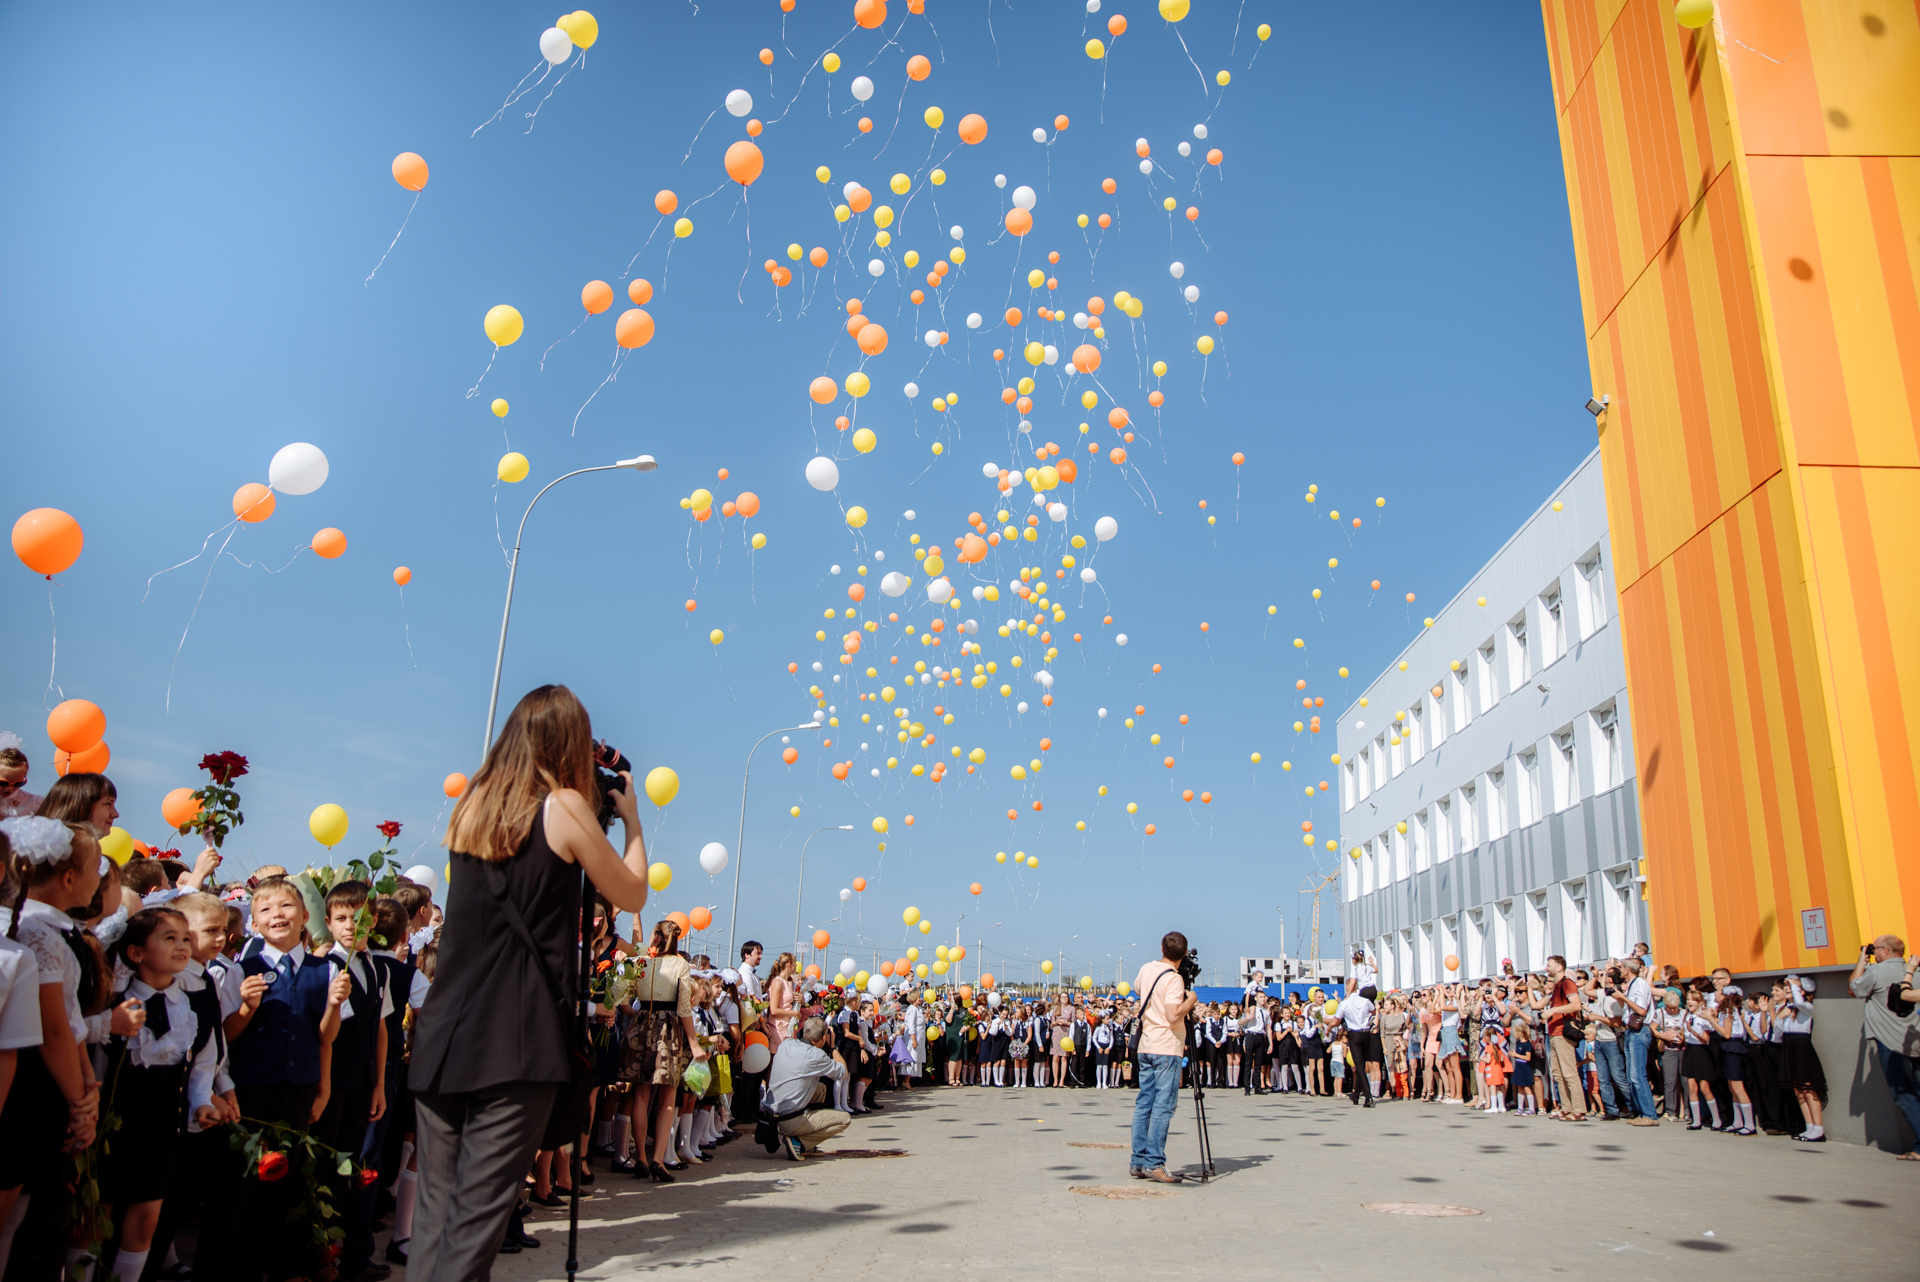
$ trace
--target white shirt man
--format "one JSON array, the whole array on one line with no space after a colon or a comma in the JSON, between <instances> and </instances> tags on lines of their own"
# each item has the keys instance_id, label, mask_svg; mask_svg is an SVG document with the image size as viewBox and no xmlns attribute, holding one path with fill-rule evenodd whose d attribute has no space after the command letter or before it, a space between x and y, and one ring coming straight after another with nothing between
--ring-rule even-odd
<instances>
[{"instance_id":1,"label":"white shirt man","mask_svg":"<svg viewBox=\"0 0 1920 1282\"><path fill-rule=\"evenodd\" d=\"M1348 1046L1356 1066L1367 1070L1367 1093L1362 1101L1360 1073L1355 1073L1353 1101L1372 1108L1381 1088L1381 1054L1377 1035L1372 1031L1375 1003L1357 991L1349 991L1336 1007L1336 1016L1348 1031Z\"/></svg>"},{"instance_id":2,"label":"white shirt man","mask_svg":"<svg viewBox=\"0 0 1920 1282\"><path fill-rule=\"evenodd\" d=\"M783 1040L773 1059L761 1108L764 1119L783 1118L775 1126L791 1160L798 1161L817 1150L818 1144L843 1132L852 1121L849 1113L817 1106L826 1103L825 1081L844 1081L849 1071L839 1054L829 1052L834 1034L824 1020L815 1016L804 1023L798 1036Z\"/></svg>"}]
</instances>

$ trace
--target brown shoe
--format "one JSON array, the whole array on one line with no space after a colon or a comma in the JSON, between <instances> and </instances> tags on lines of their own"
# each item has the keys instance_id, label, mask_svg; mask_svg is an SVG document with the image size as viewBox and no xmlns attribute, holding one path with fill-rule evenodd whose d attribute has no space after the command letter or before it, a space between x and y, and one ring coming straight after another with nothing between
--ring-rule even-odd
<instances>
[{"instance_id":1,"label":"brown shoe","mask_svg":"<svg viewBox=\"0 0 1920 1282\"><path fill-rule=\"evenodd\" d=\"M1170 1173L1162 1166L1143 1173L1142 1178L1152 1181L1169 1184L1180 1184L1184 1179L1179 1175Z\"/></svg>"},{"instance_id":2,"label":"brown shoe","mask_svg":"<svg viewBox=\"0 0 1920 1282\"><path fill-rule=\"evenodd\" d=\"M1656 1119L1645 1117L1636 1117L1628 1119L1630 1125L1644 1127L1656 1127L1660 1124Z\"/></svg>"}]
</instances>

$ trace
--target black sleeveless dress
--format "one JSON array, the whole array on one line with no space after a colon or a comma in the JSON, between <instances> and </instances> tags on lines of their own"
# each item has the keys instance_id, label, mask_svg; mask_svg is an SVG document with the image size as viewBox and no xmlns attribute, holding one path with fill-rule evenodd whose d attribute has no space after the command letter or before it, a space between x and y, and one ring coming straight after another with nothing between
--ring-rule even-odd
<instances>
[{"instance_id":1,"label":"black sleeveless dress","mask_svg":"<svg viewBox=\"0 0 1920 1282\"><path fill-rule=\"evenodd\" d=\"M511 859L493 864L459 852L451 854L445 922L440 932L436 976L421 1010L409 1070L409 1085L420 1094L452 1094L479 1091L515 1082L568 1084L567 1031L551 990L529 950L509 922L497 890L516 905L570 1009L576 994L582 870L555 855L544 836L544 799L525 842Z\"/></svg>"}]
</instances>

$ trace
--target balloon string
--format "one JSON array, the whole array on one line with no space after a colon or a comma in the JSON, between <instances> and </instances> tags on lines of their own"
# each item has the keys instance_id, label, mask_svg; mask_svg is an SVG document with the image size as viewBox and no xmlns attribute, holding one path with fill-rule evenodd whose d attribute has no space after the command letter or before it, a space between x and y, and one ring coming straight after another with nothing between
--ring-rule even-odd
<instances>
[{"instance_id":1,"label":"balloon string","mask_svg":"<svg viewBox=\"0 0 1920 1282\"><path fill-rule=\"evenodd\" d=\"M557 90L573 68L584 66L585 50L582 50L577 60L564 71L533 111L523 116L530 122L524 133L529 134L533 131L540 111Z\"/></svg>"},{"instance_id":2,"label":"balloon string","mask_svg":"<svg viewBox=\"0 0 1920 1282\"><path fill-rule=\"evenodd\" d=\"M1203 97L1208 93L1206 76L1194 59L1179 29L1175 25L1175 34L1183 48L1201 81L1203 89Z\"/></svg>"},{"instance_id":3,"label":"balloon string","mask_svg":"<svg viewBox=\"0 0 1920 1282\"><path fill-rule=\"evenodd\" d=\"M907 90L907 85L912 83L909 79L903 86L900 98L896 105L896 116L887 138L882 147L872 158L876 161L885 152L897 130L903 111L905 94Z\"/></svg>"},{"instance_id":4,"label":"balloon string","mask_svg":"<svg viewBox=\"0 0 1920 1282\"><path fill-rule=\"evenodd\" d=\"M556 340L543 352L539 362L539 371L544 373L544 361L552 349L577 333L590 317L592 313L588 313L574 328L561 338Z\"/></svg>"},{"instance_id":5,"label":"balloon string","mask_svg":"<svg viewBox=\"0 0 1920 1282\"><path fill-rule=\"evenodd\" d=\"M505 110L542 82L551 70L551 64L546 63L544 56L521 80L496 112L472 131L470 138L476 135L489 124L502 118ZM525 81L536 72L540 72L540 78L534 82L534 86L527 86Z\"/></svg>"},{"instance_id":6,"label":"balloon string","mask_svg":"<svg viewBox=\"0 0 1920 1282\"><path fill-rule=\"evenodd\" d=\"M363 287L370 283L403 234L413 212L423 192L423 187L415 196L399 230L374 268L363 281Z\"/></svg>"},{"instance_id":7,"label":"balloon string","mask_svg":"<svg viewBox=\"0 0 1920 1282\"><path fill-rule=\"evenodd\" d=\"M303 545L295 549L294 557L277 569L266 566L262 563L242 560L237 556L230 553L216 553L216 560L223 554L234 560L244 568L260 568L271 574L278 574L291 566L301 553L311 549L311 545Z\"/></svg>"},{"instance_id":8,"label":"balloon string","mask_svg":"<svg viewBox=\"0 0 1920 1282\"><path fill-rule=\"evenodd\" d=\"M200 592L178 644L169 673L165 696L165 711L170 717L171 703L171 686L186 639L210 583L212 573L217 566L219 558L226 550L238 528L230 529L226 539L210 564ZM236 519L232 524L237 527L239 523Z\"/></svg>"},{"instance_id":9,"label":"balloon string","mask_svg":"<svg viewBox=\"0 0 1920 1282\"><path fill-rule=\"evenodd\" d=\"M815 58L804 73L801 81L793 97L779 115L765 122L769 125L779 123L791 109L797 101L814 66L821 65L826 54L834 51L842 43L859 29L856 24L825 50L819 57ZM831 109L829 103L829 113L831 116ZM830 93L830 80L829 82L829 95Z\"/></svg>"},{"instance_id":10,"label":"balloon string","mask_svg":"<svg viewBox=\"0 0 1920 1282\"><path fill-rule=\"evenodd\" d=\"M747 273L751 270L753 253L752 249L750 215L750 203L748 199L748 187L742 183L738 205L744 210L743 222L746 232L746 263L736 289L736 302L744 303L743 288ZM776 288L776 303L779 293ZM731 212L727 221L731 222Z\"/></svg>"},{"instance_id":11,"label":"balloon string","mask_svg":"<svg viewBox=\"0 0 1920 1282\"><path fill-rule=\"evenodd\" d=\"M407 619L404 600L404 585L399 585L400 604L403 620L403 634L405 638L410 660L417 671L418 664L411 646L410 635L410 626Z\"/></svg>"},{"instance_id":12,"label":"balloon string","mask_svg":"<svg viewBox=\"0 0 1920 1282\"><path fill-rule=\"evenodd\" d=\"M659 218L640 248L632 258L619 279L623 281L631 274L634 264L651 242L654 236L665 222L665 216L663 215Z\"/></svg>"},{"instance_id":13,"label":"balloon string","mask_svg":"<svg viewBox=\"0 0 1920 1282\"><path fill-rule=\"evenodd\" d=\"M473 386L466 390L465 397L471 399L477 395L481 384L484 380L500 350L499 344L495 344L493 352L482 374Z\"/></svg>"},{"instance_id":14,"label":"balloon string","mask_svg":"<svg viewBox=\"0 0 1920 1282\"><path fill-rule=\"evenodd\" d=\"M618 348L608 374L575 414L570 436L576 435L578 420L597 395L609 382L616 380L623 356L630 349Z\"/></svg>"},{"instance_id":15,"label":"balloon string","mask_svg":"<svg viewBox=\"0 0 1920 1282\"><path fill-rule=\"evenodd\" d=\"M140 602L144 603L150 593L153 580L175 569L181 568L199 559L205 552L212 539L228 528L239 523L238 517L209 533L203 541L202 548L192 557L168 567L149 576Z\"/></svg>"},{"instance_id":16,"label":"balloon string","mask_svg":"<svg viewBox=\"0 0 1920 1282\"><path fill-rule=\"evenodd\" d=\"M504 545L504 539L499 517L498 500L501 481L496 480L493 489L493 501L496 530L496 538L503 556L503 561L510 570L512 564L510 555Z\"/></svg>"},{"instance_id":17,"label":"balloon string","mask_svg":"<svg viewBox=\"0 0 1920 1282\"><path fill-rule=\"evenodd\" d=\"M57 669L57 617L54 606L53 585L52 575L47 577L50 621L52 633L52 657L50 663L49 680L46 693L43 697L43 706L51 708L51 693L56 689L55 676ZM59 690L64 701L64 689Z\"/></svg>"},{"instance_id":18,"label":"balloon string","mask_svg":"<svg viewBox=\"0 0 1920 1282\"><path fill-rule=\"evenodd\" d=\"M1237 48L1237 41L1243 20L1246 0L1242 0L1236 17L1236 21L1230 49L1230 57Z\"/></svg>"},{"instance_id":19,"label":"balloon string","mask_svg":"<svg viewBox=\"0 0 1920 1282\"><path fill-rule=\"evenodd\" d=\"M422 840L413 853L416 857L432 838L432 833L438 826L445 813L447 802L451 799L443 798L440 810L429 829L428 836Z\"/></svg>"},{"instance_id":20,"label":"balloon string","mask_svg":"<svg viewBox=\"0 0 1920 1282\"><path fill-rule=\"evenodd\" d=\"M691 155L693 149L704 130L706 124L710 122L718 110L710 111L708 116L697 129L680 163L683 167Z\"/></svg>"}]
</instances>

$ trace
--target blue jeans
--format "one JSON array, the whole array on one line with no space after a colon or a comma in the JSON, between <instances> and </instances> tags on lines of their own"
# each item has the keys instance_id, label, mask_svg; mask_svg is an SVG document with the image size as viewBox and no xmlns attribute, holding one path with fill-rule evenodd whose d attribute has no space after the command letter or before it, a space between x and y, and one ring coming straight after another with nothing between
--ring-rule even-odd
<instances>
[{"instance_id":1,"label":"blue jeans","mask_svg":"<svg viewBox=\"0 0 1920 1282\"><path fill-rule=\"evenodd\" d=\"M1658 1118L1658 1113L1648 1075L1648 1063L1652 1040L1652 1030L1644 1027L1626 1032L1626 1070L1634 1103L1639 1116L1647 1118Z\"/></svg>"},{"instance_id":2,"label":"blue jeans","mask_svg":"<svg viewBox=\"0 0 1920 1282\"><path fill-rule=\"evenodd\" d=\"M1620 1041L1596 1039L1594 1043L1600 1088L1604 1109L1608 1116L1632 1115L1636 1102L1631 1094Z\"/></svg>"},{"instance_id":3,"label":"blue jeans","mask_svg":"<svg viewBox=\"0 0 1920 1282\"><path fill-rule=\"evenodd\" d=\"M1177 1102L1182 1062L1181 1056L1143 1053L1138 1056L1139 1087L1135 1106L1131 1138L1131 1169L1151 1171L1165 1167L1165 1141Z\"/></svg>"},{"instance_id":4,"label":"blue jeans","mask_svg":"<svg viewBox=\"0 0 1920 1282\"><path fill-rule=\"evenodd\" d=\"M1915 1136L1920 1138L1920 1068L1915 1058L1881 1045L1876 1041L1874 1045L1878 1061L1891 1093L1895 1104ZM1905 1151L1913 1151L1913 1146L1909 1145Z\"/></svg>"}]
</instances>

